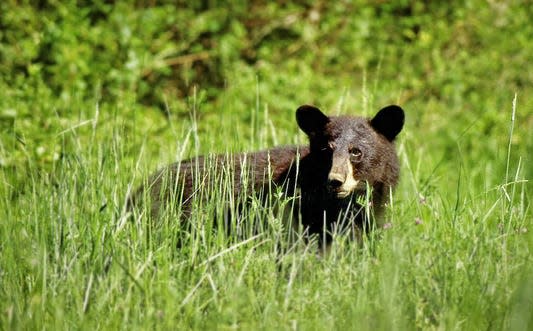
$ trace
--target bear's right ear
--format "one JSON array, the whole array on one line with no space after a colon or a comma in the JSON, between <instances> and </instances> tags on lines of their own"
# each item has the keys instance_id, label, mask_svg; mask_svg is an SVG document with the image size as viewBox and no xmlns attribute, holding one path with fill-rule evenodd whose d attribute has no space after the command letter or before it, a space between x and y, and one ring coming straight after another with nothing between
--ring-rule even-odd
<instances>
[{"instance_id":1,"label":"bear's right ear","mask_svg":"<svg viewBox=\"0 0 533 331\"><path fill-rule=\"evenodd\" d=\"M317 108L313 106L307 105L302 105L297 109L296 114L296 119L299 126L307 135L311 137L324 130L325 125L330 121L328 117L324 114Z\"/></svg>"}]
</instances>

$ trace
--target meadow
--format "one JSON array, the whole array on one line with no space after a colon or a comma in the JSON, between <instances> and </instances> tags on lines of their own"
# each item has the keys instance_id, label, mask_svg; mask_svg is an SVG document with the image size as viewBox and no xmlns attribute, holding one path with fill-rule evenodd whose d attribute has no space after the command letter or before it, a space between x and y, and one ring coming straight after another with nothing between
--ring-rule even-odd
<instances>
[{"instance_id":1,"label":"meadow","mask_svg":"<svg viewBox=\"0 0 533 331\"><path fill-rule=\"evenodd\" d=\"M146 2L98 1L88 4L69 1L40 3L3 1L0 10L0 330L66 329L375 330L531 330L533 326L533 234L531 202L533 162L533 10L527 1L472 1L461 4L353 1L330 4L323 2L276 3L179 4L163 1ZM184 228L174 217L163 217L155 226L150 218L124 219L126 196L160 166L200 154L251 151L278 145L305 144L307 140L295 123L295 109L302 104L315 104L328 113L370 116L387 104L400 104L406 112L406 123L395 144L401 161L401 179L382 225L359 244L340 236L327 254L317 254L317 247L300 242L288 242L274 213L255 206L248 211L253 218L264 220L265 232L236 237L212 230L212 214L223 202L212 199L188 220L198 228L183 245L177 245Z\"/></svg>"}]
</instances>

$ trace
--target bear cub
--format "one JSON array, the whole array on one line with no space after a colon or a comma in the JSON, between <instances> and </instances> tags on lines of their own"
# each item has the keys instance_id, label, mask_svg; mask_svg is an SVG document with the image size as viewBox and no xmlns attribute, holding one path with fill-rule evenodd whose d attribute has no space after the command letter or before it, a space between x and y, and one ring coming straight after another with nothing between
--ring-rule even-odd
<instances>
[{"instance_id":1,"label":"bear cub","mask_svg":"<svg viewBox=\"0 0 533 331\"><path fill-rule=\"evenodd\" d=\"M300 223L308 236L318 235L319 241L331 242L333 232L349 229L359 232L366 232L373 226L371 213L378 216L383 209L399 179L399 164L393 141L403 128L404 112L399 106L391 105L382 109L371 119L348 116L327 116L314 106L304 105L296 110L296 120L298 125L309 138L309 146L279 147L257 152L236 154L231 156L214 156L209 163L206 157L201 156L164 167L149 178L147 185L142 186L127 200L130 210L148 197L151 205L149 213L155 218L170 204L181 204L182 218L188 218L193 200L205 197L201 190L213 186L220 178L213 178L211 172L229 168L234 169L228 175L233 185L231 194L235 197L252 192L263 201L275 190L281 190L286 197L294 197L297 203L293 211L292 219ZM213 162L219 166L213 167Z\"/></svg>"}]
</instances>

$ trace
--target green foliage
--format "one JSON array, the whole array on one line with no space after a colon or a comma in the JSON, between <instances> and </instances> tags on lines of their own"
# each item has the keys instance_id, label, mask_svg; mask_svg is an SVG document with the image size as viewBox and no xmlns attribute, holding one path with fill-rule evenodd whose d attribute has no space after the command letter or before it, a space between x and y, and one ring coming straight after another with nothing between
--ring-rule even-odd
<instances>
[{"instance_id":1,"label":"green foliage","mask_svg":"<svg viewBox=\"0 0 533 331\"><path fill-rule=\"evenodd\" d=\"M467 1L463 3L343 1L260 2L172 1L6 1L0 1L0 329L354 329L530 329L533 322L531 299L533 234L530 203L533 145L533 51L533 7L526 1ZM316 104L327 112L369 116L385 104L398 103L406 110L406 126L398 141L403 175L385 222L393 226L379 230L360 247L341 238L329 254L317 257L312 247L301 246L280 254L279 243L286 246L275 215L254 205L249 216L265 219L266 232L258 237L233 238L198 227L186 247L176 248L183 228L171 218L154 227L146 218L126 223L121 217L126 194L161 164L202 153L238 151L305 142L294 121L294 110L303 103ZM190 220L193 224L210 226L207 210L221 208L214 200Z\"/></svg>"}]
</instances>

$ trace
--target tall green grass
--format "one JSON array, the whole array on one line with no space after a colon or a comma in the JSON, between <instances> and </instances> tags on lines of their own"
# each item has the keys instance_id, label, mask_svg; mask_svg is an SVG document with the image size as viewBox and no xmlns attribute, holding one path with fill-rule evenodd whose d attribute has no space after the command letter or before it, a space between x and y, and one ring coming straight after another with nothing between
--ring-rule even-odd
<instances>
[{"instance_id":1,"label":"tall green grass","mask_svg":"<svg viewBox=\"0 0 533 331\"><path fill-rule=\"evenodd\" d=\"M123 217L127 193L143 182L147 175L169 159L150 156L151 141L143 136L143 120L136 116L133 124L111 113L101 114L98 107L81 112L83 120L64 129L51 139L66 151L46 170L28 150L24 174L7 167L0 171L0 254L0 318L2 329L308 329L316 330L345 329L369 330L414 329L529 329L533 326L531 213L527 179L519 150L513 148L514 135L524 132L513 119L522 110L516 98L511 110L502 115L510 124L506 140L488 137L486 141L477 141L476 122L467 124L451 144L428 127L420 136L407 108L407 124L397 143L402 166L402 179L384 219L384 224L360 245L341 236L326 254L317 254L317 247L298 240L289 242L276 212L252 202L244 218L260 220L264 231L243 231L237 236L214 228L213 215L221 212L232 186L223 177L201 194L211 197L198 203L188 222L193 228L187 232L172 212L156 222L145 215L128 219ZM195 117L170 129L175 140L162 149L174 159L212 150L230 152L227 136L202 135L198 128L204 124ZM251 110L253 136L264 141L241 140L236 150L254 150L273 141L285 142L304 141L297 131L277 130L267 108L259 104ZM505 158L491 159L486 149L505 149ZM221 129L211 125L213 132ZM431 150L440 146L441 152Z\"/></svg>"}]
</instances>

